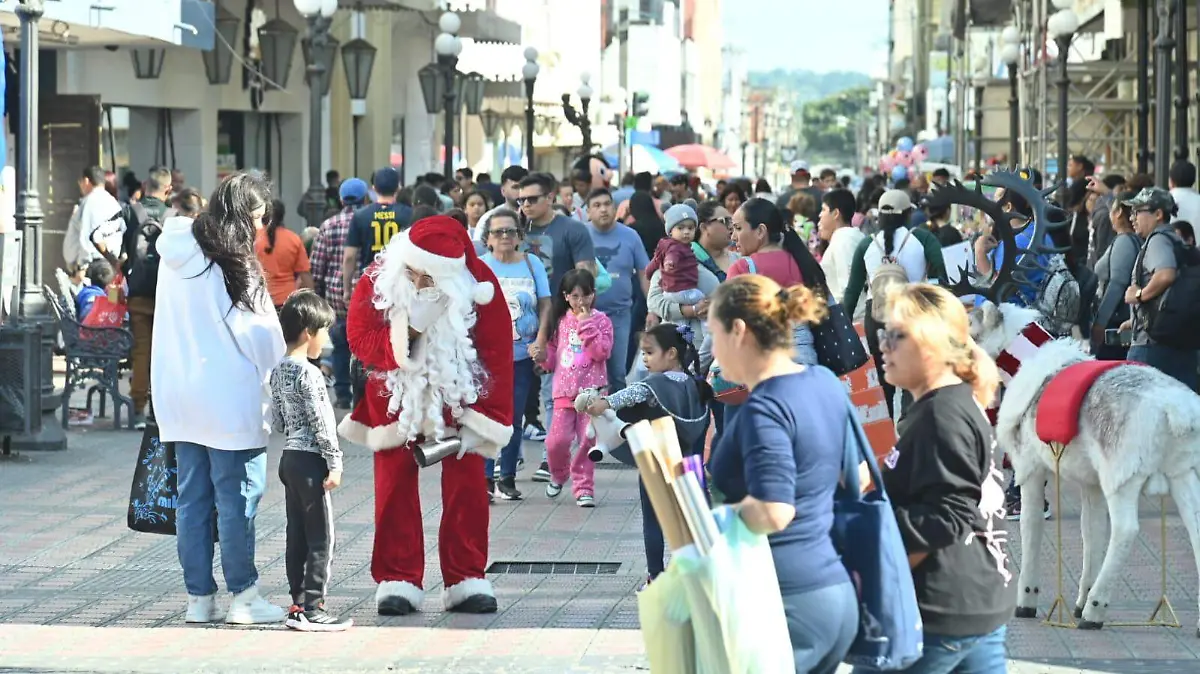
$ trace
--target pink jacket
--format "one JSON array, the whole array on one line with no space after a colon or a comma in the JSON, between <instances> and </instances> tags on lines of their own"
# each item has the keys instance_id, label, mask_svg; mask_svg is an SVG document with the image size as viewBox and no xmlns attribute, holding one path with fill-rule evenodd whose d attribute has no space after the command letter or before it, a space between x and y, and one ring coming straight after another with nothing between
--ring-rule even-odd
<instances>
[{"instance_id":1,"label":"pink jacket","mask_svg":"<svg viewBox=\"0 0 1200 674\"><path fill-rule=\"evenodd\" d=\"M581 388L604 388L607 384L606 362L612 350L614 335L612 322L604 313L593 310L588 319L581 321L570 311L563 317L554 336L547 344L546 359L541 365L547 372L554 372L552 394L556 408L561 406L560 400L570 407Z\"/></svg>"}]
</instances>

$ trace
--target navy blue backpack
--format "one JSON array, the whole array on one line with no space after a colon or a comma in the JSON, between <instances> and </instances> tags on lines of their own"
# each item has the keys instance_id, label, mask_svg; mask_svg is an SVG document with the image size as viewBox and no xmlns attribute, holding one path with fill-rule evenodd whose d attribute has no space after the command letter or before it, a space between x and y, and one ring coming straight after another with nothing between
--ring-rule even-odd
<instances>
[{"instance_id":1,"label":"navy blue backpack","mask_svg":"<svg viewBox=\"0 0 1200 674\"><path fill-rule=\"evenodd\" d=\"M839 488L835 497L834 543L858 590L860 617L859 632L844 662L858 667L883 671L905 669L919 660L923 652L923 628L907 555L891 504L883 487L882 476L866 435L857 419L857 410L847 397L849 409L843 463L844 485ZM861 494L858 465L863 461L868 464L874 489L866 494Z\"/></svg>"}]
</instances>

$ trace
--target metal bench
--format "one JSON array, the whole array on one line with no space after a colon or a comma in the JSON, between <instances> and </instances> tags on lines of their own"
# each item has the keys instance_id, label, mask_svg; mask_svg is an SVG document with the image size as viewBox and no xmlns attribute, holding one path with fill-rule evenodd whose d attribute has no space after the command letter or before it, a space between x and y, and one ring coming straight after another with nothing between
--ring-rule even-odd
<instances>
[{"instance_id":1,"label":"metal bench","mask_svg":"<svg viewBox=\"0 0 1200 674\"><path fill-rule=\"evenodd\" d=\"M56 293L50 287L43 287L43 293L59 324L66 361L66 379L61 401L62 424L65 429L68 425L70 396L73 392L92 381L87 390L86 404L89 412L93 410L93 395L99 394L99 417L106 417L106 395L112 397L114 412L114 428L121 429L121 406L127 408L126 428L133 429L133 400L119 391L120 364L129 357L133 343L132 333L124 327L91 327L82 325L76 316L74 303L70 296Z\"/></svg>"}]
</instances>

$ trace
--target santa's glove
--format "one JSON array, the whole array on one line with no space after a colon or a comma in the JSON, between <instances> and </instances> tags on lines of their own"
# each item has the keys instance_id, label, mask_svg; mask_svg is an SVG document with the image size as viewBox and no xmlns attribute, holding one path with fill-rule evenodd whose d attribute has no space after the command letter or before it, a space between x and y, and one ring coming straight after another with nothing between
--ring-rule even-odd
<instances>
[{"instance_id":1,"label":"santa's glove","mask_svg":"<svg viewBox=\"0 0 1200 674\"><path fill-rule=\"evenodd\" d=\"M417 296L409 310L409 328L422 334L445 312L448 302L448 297L441 293L427 293L420 292Z\"/></svg>"},{"instance_id":2,"label":"santa's glove","mask_svg":"<svg viewBox=\"0 0 1200 674\"><path fill-rule=\"evenodd\" d=\"M461 443L461 447L456 457L462 459L468 452L482 455L486 457L496 457L499 453L500 447L486 439L476 432L463 425L459 432L459 436Z\"/></svg>"}]
</instances>

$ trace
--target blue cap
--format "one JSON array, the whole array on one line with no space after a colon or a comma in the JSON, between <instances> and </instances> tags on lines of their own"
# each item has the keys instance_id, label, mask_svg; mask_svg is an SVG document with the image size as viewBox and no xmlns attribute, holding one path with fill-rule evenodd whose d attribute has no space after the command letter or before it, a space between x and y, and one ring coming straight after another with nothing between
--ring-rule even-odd
<instances>
[{"instance_id":1,"label":"blue cap","mask_svg":"<svg viewBox=\"0 0 1200 674\"><path fill-rule=\"evenodd\" d=\"M368 185L364 180L357 178L350 178L341 183L339 190L339 197L341 202L346 205L363 204L368 194Z\"/></svg>"},{"instance_id":2,"label":"blue cap","mask_svg":"<svg viewBox=\"0 0 1200 674\"><path fill-rule=\"evenodd\" d=\"M373 186L378 193L389 196L394 195L398 192L401 183L398 171L394 167L388 166L376 171L373 177Z\"/></svg>"}]
</instances>

